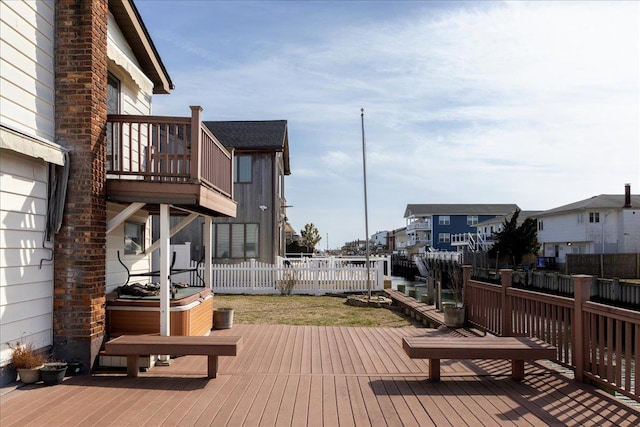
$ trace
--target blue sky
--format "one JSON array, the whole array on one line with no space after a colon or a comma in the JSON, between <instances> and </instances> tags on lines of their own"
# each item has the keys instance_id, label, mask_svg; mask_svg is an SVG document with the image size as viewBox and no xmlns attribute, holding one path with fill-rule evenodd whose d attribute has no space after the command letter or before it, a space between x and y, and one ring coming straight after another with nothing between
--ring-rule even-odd
<instances>
[{"instance_id":1,"label":"blue sky","mask_svg":"<svg viewBox=\"0 0 640 427\"><path fill-rule=\"evenodd\" d=\"M137 6L176 87L172 94L153 97L154 114L189 116L189 105L202 105L204 120L288 120L292 173L286 181L289 220L298 232L307 223L314 222L323 238L317 248L334 248L365 235L360 109L365 108L369 234L405 226L404 211L408 203L516 203L524 210L545 210L600 194L624 194L624 184L630 182L633 194L640 194L640 2L562 2L310 1L166 1L137 0Z\"/></svg>"}]
</instances>

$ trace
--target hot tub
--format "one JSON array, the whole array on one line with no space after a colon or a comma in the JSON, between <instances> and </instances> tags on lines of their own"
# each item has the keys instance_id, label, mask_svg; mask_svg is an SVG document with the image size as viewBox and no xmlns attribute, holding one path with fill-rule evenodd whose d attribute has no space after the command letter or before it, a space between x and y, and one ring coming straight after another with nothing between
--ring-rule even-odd
<instances>
[{"instance_id":1,"label":"hot tub","mask_svg":"<svg viewBox=\"0 0 640 427\"><path fill-rule=\"evenodd\" d=\"M110 336L129 334L157 334L160 330L160 296L119 296L114 292L107 296L106 306L107 332ZM170 335L197 336L205 335L213 328L213 295L210 289L206 288L189 287L191 288L178 289L175 297L170 300Z\"/></svg>"}]
</instances>

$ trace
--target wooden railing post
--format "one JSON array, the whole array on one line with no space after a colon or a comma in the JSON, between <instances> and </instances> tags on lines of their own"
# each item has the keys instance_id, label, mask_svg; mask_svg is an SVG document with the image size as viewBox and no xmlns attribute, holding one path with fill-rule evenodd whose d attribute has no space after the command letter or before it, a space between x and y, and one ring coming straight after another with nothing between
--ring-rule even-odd
<instances>
[{"instance_id":1,"label":"wooden railing post","mask_svg":"<svg viewBox=\"0 0 640 427\"><path fill-rule=\"evenodd\" d=\"M502 308L501 317L501 336L513 336L512 323L512 319L513 317L511 300L507 294L507 289L512 286L512 280L513 270L509 269L500 269L499 271L501 279L501 304Z\"/></svg>"},{"instance_id":2,"label":"wooden railing post","mask_svg":"<svg viewBox=\"0 0 640 427\"><path fill-rule=\"evenodd\" d=\"M575 379L580 382L584 382L584 372L586 364L587 342L585 335L586 333L584 321L585 319L582 308L584 302L589 301L591 288L591 276L587 275L573 275L574 285L574 306L572 323L572 353L574 358L575 370Z\"/></svg>"},{"instance_id":3,"label":"wooden railing post","mask_svg":"<svg viewBox=\"0 0 640 427\"><path fill-rule=\"evenodd\" d=\"M201 112L204 110L199 106L190 106L192 114L191 117L191 133L190 138L191 142L190 165L190 175L192 180L199 181L201 176L201 147L202 143L201 124Z\"/></svg>"},{"instance_id":4,"label":"wooden railing post","mask_svg":"<svg viewBox=\"0 0 640 427\"><path fill-rule=\"evenodd\" d=\"M466 306L468 299L467 295L468 283L471 278L473 267L470 265L464 265L462 266L463 290L463 302Z\"/></svg>"}]
</instances>

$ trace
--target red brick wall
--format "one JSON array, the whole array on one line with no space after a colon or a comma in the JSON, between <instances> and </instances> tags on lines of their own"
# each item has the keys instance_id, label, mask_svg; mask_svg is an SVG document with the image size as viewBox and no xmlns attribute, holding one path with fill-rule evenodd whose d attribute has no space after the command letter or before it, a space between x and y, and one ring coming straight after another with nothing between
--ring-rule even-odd
<instances>
[{"instance_id":1,"label":"red brick wall","mask_svg":"<svg viewBox=\"0 0 640 427\"><path fill-rule=\"evenodd\" d=\"M56 141L70 150L70 173L63 224L60 231L55 237L54 324L54 356L60 359L76 358L83 361L85 368L92 366L102 343L105 327L105 282L106 208L105 187L106 183L105 164L106 156L105 141L107 62L107 0L56 0L56 17L55 58Z\"/></svg>"}]
</instances>

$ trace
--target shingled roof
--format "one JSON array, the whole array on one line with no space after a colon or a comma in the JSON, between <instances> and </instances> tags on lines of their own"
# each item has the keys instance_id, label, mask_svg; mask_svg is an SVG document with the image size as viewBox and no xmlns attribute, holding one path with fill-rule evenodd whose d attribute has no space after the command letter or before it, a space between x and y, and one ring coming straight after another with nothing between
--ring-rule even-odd
<instances>
[{"instance_id":1,"label":"shingled roof","mask_svg":"<svg viewBox=\"0 0 640 427\"><path fill-rule=\"evenodd\" d=\"M444 215L496 215L494 216L506 215L518 209L517 204L408 204L406 208L404 217L407 218L411 216Z\"/></svg>"},{"instance_id":2,"label":"shingled roof","mask_svg":"<svg viewBox=\"0 0 640 427\"><path fill-rule=\"evenodd\" d=\"M276 120L272 121L205 121L204 123L225 147L232 147L238 149L279 150L283 150L287 142L287 120Z\"/></svg>"},{"instance_id":3,"label":"shingled roof","mask_svg":"<svg viewBox=\"0 0 640 427\"><path fill-rule=\"evenodd\" d=\"M203 121L204 125L212 132L225 147L232 148L244 151L282 151L283 153L285 174L289 175L290 171L287 120L271 120L269 121Z\"/></svg>"},{"instance_id":4,"label":"shingled roof","mask_svg":"<svg viewBox=\"0 0 640 427\"><path fill-rule=\"evenodd\" d=\"M545 216L576 211L607 209L623 209L625 202L625 195L621 195L601 194L603 195L594 196L590 198L558 207L542 212L537 216ZM640 195L630 195L631 207L637 209L640 207Z\"/></svg>"}]
</instances>

